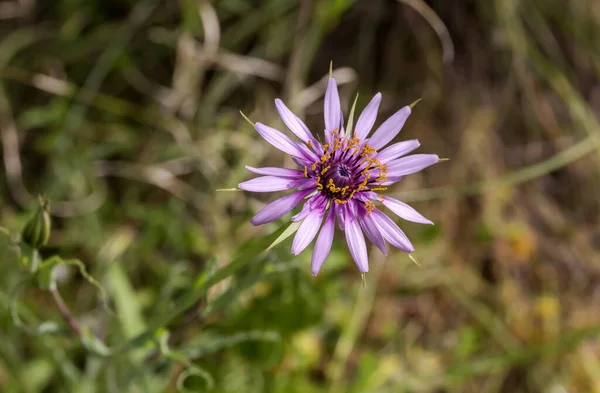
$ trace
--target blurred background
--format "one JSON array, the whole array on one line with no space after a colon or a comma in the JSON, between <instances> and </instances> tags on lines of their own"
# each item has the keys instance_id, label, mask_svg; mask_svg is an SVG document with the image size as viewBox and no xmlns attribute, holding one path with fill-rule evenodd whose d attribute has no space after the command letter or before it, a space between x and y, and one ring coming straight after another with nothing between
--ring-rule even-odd
<instances>
[{"instance_id":1,"label":"blurred background","mask_svg":"<svg viewBox=\"0 0 600 393\"><path fill-rule=\"evenodd\" d=\"M0 242L0 392L17 392L329 392L600 392L600 240L599 219L600 3L594 0L426 0L138 0L0 0L0 225L10 232ZM421 98L398 139L420 139L420 151L451 159L405 179L386 193L407 202L436 223L435 227L399 222L415 245L420 268L399 250L385 257L373 249L365 289L341 236L317 278L310 274L310 249L293 258L288 238L265 253L289 219L254 228L248 219L277 195L214 191L253 177L243 166L293 166L293 162L260 138L238 113L285 131L272 100L280 96L317 133L323 129L323 94L331 60L345 113L358 91L357 114L378 90L384 94L377 124L401 107ZM106 291L105 295L74 267L61 262L54 271L61 296L81 330L78 334L64 322L55 295L30 278L8 246L31 216L41 192L51 199L53 229L42 258L78 259Z\"/></svg>"}]
</instances>

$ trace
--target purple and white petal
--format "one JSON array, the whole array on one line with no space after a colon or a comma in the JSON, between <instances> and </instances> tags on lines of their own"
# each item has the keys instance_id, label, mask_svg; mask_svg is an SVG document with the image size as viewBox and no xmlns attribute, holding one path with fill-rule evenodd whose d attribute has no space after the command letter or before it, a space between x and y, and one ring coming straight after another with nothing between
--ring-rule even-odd
<instances>
[{"instance_id":1,"label":"purple and white petal","mask_svg":"<svg viewBox=\"0 0 600 393\"><path fill-rule=\"evenodd\" d=\"M301 190L278 199L270 203L263 208L251 219L251 223L256 226L277 220L291 211L301 202L303 198L310 194L311 190Z\"/></svg>"},{"instance_id":2,"label":"purple and white petal","mask_svg":"<svg viewBox=\"0 0 600 393\"><path fill-rule=\"evenodd\" d=\"M384 238L386 240L395 247L409 253L414 251L414 247L401 229L386 215L378 209L374 209L370 215Z\"/></svg>"},{"instance_id":3,"label":"purple and white petal","mask_svg":"<svg viewBox=\"0 0 600 393\"><path fill-rule=\"evenodd\" d=\"M363 110L356 123L354 135L361 140L363 140L367 137L373 126L375 122L377 116L378 110L381 100L381 93L377 93L369 103Z\"/></svg>"},{"instance_id":4,"label":"purple and white petal","mask_svg":"<svg viewBox=\"0 0 600 393\"><path fill-rule=\"evenodd\" d=\"M380 163L385 164L417 149L420 145L419 141L415 139L411 140L403 141L392 145L379 152L376 157Z\"/></svg>"},{"instance_id":5,"label":"purple and white petal","mask_svg":"<svg viewBox=\"0 0 600 393\"><path fill-rule=\"evenodd\" d=\"M323 263L329 254L331 249L334 236L335 222L335 216L334 207L333 204L329 211L328 215L316 241L312 256L311 269L314 276L318 274Z\"/></svg>"},{"instance_id":6,"label":"purple and white petal","mask_svg":"<svg viewBox=\"0 0 600 393\"><path fill-rule=\"evenodd\" d=\"M332 139L332 133L335 129L339 131L341 126L342 116L340 101L336 82L334 78L329 78L327 85L324 101L324 111L325 133L326 142L329 143Z\"/></svg>"},{"instance_id":7,"label":"purple and white petal","mask_svg":"<svg viewBox=\"0 0 600 393\"><path fill-rule=\"evenodd\" d=\"M403 176L388 176L385 182L381 183L381 186L389 186L402 180Z\"/></svg>"},{"instance_id":8,"label":"purple and white petal","mask_svg":"<svg viewBox=\"0 0 600 393\"><path fill-rule=\"evenodd\" d=\"M311 152L312 156L307 156L306 151L310 151L305 146L294 141L279 131L273 128L257 122L255 126L256 131L268 142L280 150L290 155L303 159L313 159L314 153ZM302 147L306 148L305 151Z\"/></svg>"},{"instance_id":9,"label":"purple and white petal","mask_svg":"<svg viewBox=\"0 0 600 393\"><path fill-rule=\"evenodd\" d=\"M294 186L297 181L295 179L275 177L276 176L263 176L261 177L255 178L238 184L238 188L246 191L257 192L268 192L281 191L290 189L295 188Z\"/></svg>"},{"instance_id":10,"label":"purple and white petal","mask_svg":"<svg viewBox=\"0 0 600 393\"><path fill-rule=\"evenodd\" d=\"M308 160L303 158L301 159L297 157L291 157L292 161L298 165L299 167L310 166L315 161Z\"/></svg>"},{"instance_id":11,"label":"purple and white petal","mask_svg":"<svg viewBox=\"0 0 600 393\"><path fill-rule=\"evenodd\" d=\"M299 150L300 151L301 151L305 158L312 162L316 161L318 158L315 152L311 151L309 147L303 144L298 142L294 142ZM316 152L319 149L315 149ZM313 145L316 146L321 146L319 145Z\"/></svg>"},{"instance_id":12,"label":"purple and white petal","mask_svg":"<svg viewBox=\"0 0 600 393\"><path fill-rule=\"evenodd\" d=\"M388 178L407 175L418 172L427 167L437 163L439 161L439 157L434 154L416 154L397 159L388 163Z\"/></svg>"},{"instance_id":13,"label":"purple and white petal","mask_svg":"<svg viewBox=\"0 0 600 393\"><path fill-rule=\"evenodd\" d=\"M336 209L336 214L338 222L338 226L341 231L344 231L345 229L346 218L348 215L347 209L346 205L338 205Z\"/></svg>"},{"instance_id":14,"label":"purple and white petal","mask_svg":"<svg viewBox=\"0 0 600 393\"><path fill-rule=\"evenodd\" d=\"M285 105L281 99L275 99L276 107L281 118L288 128L300 139L307 144L310 141L314 140L313 135L303 121L299 118Z\"/></svg>"},{"instance_id":15,"label":"purple and white petal","mask_svg":"<svg viewBox=\"0 0 600 393\"><path fill-rule=\"evenodd\" d=\"M429 224L433 225L433 222L424 217L413 208L407 204L391 197L383 196L382 204L392 211L394 213L400 217L408 221L425 224Z\"/></svg>"},{"instance_id":16,"label":"purple and white petal","mask_svg":"<svg viewBox=\"0 0 600 393\"><path fill-rule=\"evenodd\" d=\"M300 225L293 241L292 248L292 254L297 255L305 249L313 240L317 233L321 224L324 213L324 210L317 209L310 212Z\"/></svg>"},{"instance_id":17,"label":"purple and white petal","mask_svg":"<svg viewBox=\"0 0 600 393\"><path fill-rule=\"evenodd\" d=\"M300 212L291 217L291 221L295 222L304 220L312 210L310 203L309 204L310 200L314 199L316 197L312 197L311 199L304 204Z\"/></svg>"},{"instance_id":18,"label":"purple and white petal","mask_svg":"<svg viewBox=\"0 0 600 393\"><path fill-rule=\"evenodd\" d=\"M368 258L366 245L364 235L356 218L349 219L348 216L345 223L345 230L346 240L352 257L360 272L365 273L369 271Z\"/></svg>"},{"instance_id":19,"label":"purple and white petal","mask_svg":"<svg viewBox=\"0 0 600 393\"><path fill-rule=\"evenodd\" d=\"M249 166L245 166L248 170L254 173L262 175L281 177L292 178L304 178L304 172L300 170L295 169L272 167L267 167L257 168Z\"/></svg>"},{"instance_id":20,"label":"purple and white petal","mask_svg":"<svg viewBox=\"0 0 600 393\"><path fill-rule=\"evenodd\" d=\"M372 219L370 215L365 215L359 216L359 223L363 231L367 237L375 246L381 250L384 255L387 255L387 245L383 237L375 223Z\"/></svg>"},{"instance_id":21,"label":"purple and white petal","mask_svg":"<svg viewBox=\"0 0 600 393\"><path fill-rule=\"evenodd\" d=\"M316 180L311 178L300 178L302 179L298 179L294 180L292 189L293 188L304 189L314 187Z\"/></svg>"},{"instance_id":22,"label":"purple and white petal","mask_svg":"<svg viewBox=\"0 0 600 393\"><path fill-rule=\"evenodd\" d=\"M300 212L292 217L291 220L295 222L300 221L306 218L311 211L318 209L324 210L328 200L319 194L317 194L308 199L308 200L304 205Z\"/></svg>"},{"instance_id":23,"label":"purple and white petal","mask_svg":"<svg viewBox=\"0 0 600 393\"><path fill-rule=\"evenodd\" d=\"M374 133L368 142L369 145L377 150L383 147L393 140L400 131L411 113L411 107L405 106L386 120Z\"/></svg>"}]
</instances>

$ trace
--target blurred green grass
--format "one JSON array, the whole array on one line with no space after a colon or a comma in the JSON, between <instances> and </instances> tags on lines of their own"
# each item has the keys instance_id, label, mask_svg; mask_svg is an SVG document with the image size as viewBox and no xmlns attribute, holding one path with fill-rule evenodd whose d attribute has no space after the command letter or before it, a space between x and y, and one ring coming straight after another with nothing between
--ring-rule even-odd
<instances>
[{"instance_id":1,"label":"blurred green grass","mask_svg":"<svg viewBox=\"0 0 600 393\"><path fill-rule=\"evenodd\" d=\"M199 392L214 382L214 392L600 392L599 298L599 147L600 8L595 0L567 1L320 0L116 1L57 0L53 2L8 0L0 3L0 132L3 160L0 185L0 225L17 234L33 210L37 193L46 193L53 202L54 229L44 257L78 258L107 290L113 314L104 309L97 290L73 269L61 266L57 273L59 290L78 321L110 348L62 331L32 336L14 321L9 304L27 326L63 322L48 293L28 284L14 301L14 291L23 275L0 243L0 392L174 392L185 375L184 387ZM436 223L436 227L402 226L414 241L421 268L400 252L384 257L374 250L365 290L341 240L316 279L310 275L310 255L291 256L288 241L263 254L285 220L255 229L248 220L272 196L214 192L248 178L244 165L292 165L258 137L237 113L283 129L272 100L280 96L316 130L322 129L322 94L330 60L347 110L357 90L359 110L377 90L383 94L380 119L419 97L423 98L402 132L402 139L419 138L424 150L452 160L406 179L389 193L411 203Z\"/></svg>"}]
</instances>

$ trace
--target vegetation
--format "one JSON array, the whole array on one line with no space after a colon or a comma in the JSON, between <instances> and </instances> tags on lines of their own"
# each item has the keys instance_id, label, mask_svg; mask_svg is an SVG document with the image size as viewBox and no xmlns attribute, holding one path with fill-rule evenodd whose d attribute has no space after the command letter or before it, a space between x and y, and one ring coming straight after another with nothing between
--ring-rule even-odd
<instances>
[{"instance_id":1,"label":"vegetation","mask_svg":"<svg viewBox=\"0 0 600 393\"><path fill-rule=\"evenodd\" d=\"M318 392L594 392L600 390L600 291L599 203L600 8L595 0L465 0L261 0L119 0L0 1L0 138L3 159L0 176L0 392L171 392L182 391L303 393ZM358 91L357 113L378 90L384 93L378 123L396 110L421 97L399 138L419 138L422 150L451 160L407 178L387 193L414 206L436 226L399 222L413 242L420 266L396 249L385 258L377 249L370 250L371 269L365 287L340 236L317 278L310 274L310 250L296 257L290 253L291 239L276 240L289 224L287 218L256 228L248 222L254 213L277 196L215 191L231 188L252 176L243 166L292 166L293 162L264 142L239 114L284 130L272 99L280 97L318 133L323 127L323 96L330 60L346 114ZM47 244L38 251L18 242L20 233L38 209L40 193L49 199L53 225ZM30 226L28 234L40 246L44 238Z\"/></svg>"}]
</instances>

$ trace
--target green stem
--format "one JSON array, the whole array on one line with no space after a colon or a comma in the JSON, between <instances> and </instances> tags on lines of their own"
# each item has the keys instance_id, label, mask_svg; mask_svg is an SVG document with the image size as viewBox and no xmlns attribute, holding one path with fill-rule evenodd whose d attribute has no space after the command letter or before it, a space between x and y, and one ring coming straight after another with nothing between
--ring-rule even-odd
<instances>
[{"instance_id":1,"label":"green stem","mask_svg":"<svg viewBox=\"0 0 600 393\"><path fill-rule=\"evenodd\" d=\"M594 135L590 136L553 156L546 160L517 171L512 172L498 178L468 185L431 188L401 193L398 197L406 202L415 201L422 201L440 199L457 196L477 195L494 188L513 186L539 177L566 166L592 152L597 150L600 146L600 139Z\"/></svg>"}]
</instances>

